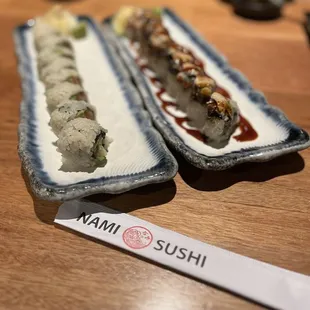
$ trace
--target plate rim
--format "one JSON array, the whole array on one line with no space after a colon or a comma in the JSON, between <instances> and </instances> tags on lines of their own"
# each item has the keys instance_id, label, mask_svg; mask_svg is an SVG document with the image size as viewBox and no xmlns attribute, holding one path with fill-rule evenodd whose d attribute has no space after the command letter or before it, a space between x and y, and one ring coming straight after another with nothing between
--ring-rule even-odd
<instances>
[{"instance_id":1,"label":"plate rim","mask_svg":"<svg viewBox=\"0 0 310 310\"><path fill-rule=\"evenodd\" d=\"M126 67L135 80L141 94L144 100L144 103L152 118L154 123L169 145L182 155L188 162L201 169L210 170L224 170L246 162L260 162L267 161L280 156L305 149L310 146L309 136L307 132L290 121L280 109L268 103L263 93L253 88L247 78L238 70L232 67L224 56L219 52L210 44L195 30L178 16L170 8L162 7L163 11L189 35L191 40L193 40L208 56L212 57L219 67L228 75L230 79L234 78L234 82L260 109L264 114L268 113L271 117L289 131L287 138L279 143L264 146L242 149L218 156L210 156L199 153L188 146L168 123L157 105L149 88L145 82L143 75L124 45L117 38L111 27L111 22L112 16L105 18L102 23L106 31L111 33L107 37L118 50L121 58L126 63Z\"/></svg>"},{"instance_id":2,"label":"plate rim","mask_svg":"<svg viewBox=\"0 0 310 310\"><path fill-rule=\"evenodd\" d=\"M44 200L61 201L79 198L98 193L117 194L125 192L145 185L164 182L173 179L178 170L178 164L166 145L162 137L152 125L150 117L146 110L143 107L142 101L136 89L132 84L129 79L128 73L121 61L113 54L107 40L94 19L89 16L84 15L78 17L82 20L87 21L94 30L102 47L103 51L112 63L111 67L116 77L122 84L126 91L131 97L130 99L136 109L134 112L135 118L141 120L144 130L153 140L153 142L162 155L157 164L153 167L142 172L119 176L92 178L79 182L67 185L58 185L50 179L47 183L42 176L48 177L47 173L43 170L42 163L34 164L36 156L40 160L40 156L37 151L36 139L33 130L36 127L31 118L31 109L34 109L35 104L33 99L35 95L33 87L33 83L34 79L31 66L29 61L30 57L26 48L24 34L27 29L31 28L34 20L30 20L23 24L15 27L13 34L18 70L20 76L22 91L22 100L20 106L20 122L18 126L18 153L22 163L23 168L28 177L31 188L35 195ZM28 149L32 147L36 152L35 156Z\"/></svg>"}]
</instances>

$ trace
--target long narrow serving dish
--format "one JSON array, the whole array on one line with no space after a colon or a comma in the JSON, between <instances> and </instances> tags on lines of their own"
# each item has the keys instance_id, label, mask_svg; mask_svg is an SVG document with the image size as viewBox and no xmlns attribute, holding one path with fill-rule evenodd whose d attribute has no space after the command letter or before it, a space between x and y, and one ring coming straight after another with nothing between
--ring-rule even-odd
<instances>
[{"instance_id":1,"label":"long narrow serving dish","mask_svg":"<svg viewBox=\"0 0 310 310\"><path fill-rule=\"evenodd\" d=\"M199 131L189 126L187 116L177 108L174 99L169 96L156 76L149 68L146 60L139 55L139 46L125 37L121 37L116 34L112 26L112 17L103 21L103 30L120 55L133 78L144 100L145 105L151 116L155 125L168 143L184 156L184 158L194 165L203 169L222 170L244 162L255 162L266 161L284 154L304 149L309 146L309 137L307 133L289 121L280 110L268 104L263 94L253 89L247 79L228 64L224 57L203 39L188 25L169 9L165 8L161 12L162 21L174 41L192 52L203 63L206 73L215 80L218 86L218 91L227 95L237 102L241 115L240 125L231 136L227 144L221 147L213 147L209 145Z\"/></svg>"},{"instance_id":2,"label":"long narrow serving dish","mask_svg":"<svg viewBox=\"0 0 310 310\"><path fill-rule=\"evenodd\" d=\"M29 176L31 187L35 194L41 198L49 200L64 200L76 198L96 193L121 193L147 184L167 181L175 176L178 168L177 163L167 148L160 134L153 128L148 114L144 109L141 99L136 89L132 84L127 71L108 45L105 37L101 32L98 25L89 17L79 17L87 26L87 37L72 42L75 52L77 66L83 80L83 84L91 103L95 107L98 122L108 129L108 134L113 140L108 153L106 166L97 168L93 173L83 172L66 172L59 169L62 165L61 156L55 145L57 138L49 126L50 117L47 110L44 85L39 81L37 72L36 55L33 39L33 29L34 20L30 20L25 24L17 27L14 33L17 54L19 62L19 71L22 79L23 99L21 106L21 116L19 128L19 154L24 168Z\"/></svg>"}]
</instances>

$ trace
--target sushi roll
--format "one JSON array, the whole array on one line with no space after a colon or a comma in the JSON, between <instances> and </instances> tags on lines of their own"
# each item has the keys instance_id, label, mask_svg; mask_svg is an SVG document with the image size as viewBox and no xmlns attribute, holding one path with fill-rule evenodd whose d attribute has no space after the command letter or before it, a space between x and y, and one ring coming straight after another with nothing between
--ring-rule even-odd
<instances>
[{"instance_id":1,"label":"sushi roll","mask_svg":"<svg viewBox=\"0 0 310 310\"><path fill-rule=\"evenodd\" d=\"M70 121L76 118L85 118L93 120L95 119L95 111L94 107L84 101L67 100L62 103L58 105L56 109L51 113L51 117L49 125L51 126L56 135L58 135L62 128Z\"/></svg>"},{"instance_id":2,"label":"sushi roll","mask_svg":"<svg viewBox=\"0 0 310 310\"><path fill-rule=\"evenodd\" d=\"M37 58L38 66L39 71L44 67L55 61L57 59L61 57L62 57L74 60L74 54L72 50L72 49L67 48L63 47L58 47L56 46L52 48L49 47L45 48L41 51L39 53Z\"/></svg>"},{"instance_id":3,"label":"sushi roll","mask_svg":"<svg viewBox=\"0 0 310 310\"><path fill-rule=\"evenodd\" d=\"M83 101L88 102L88 100L84 90L80 85L73 84L69 82L63 82L65 83L58 84L52 88L48 89L45 94L46 94L46 99L49 111L51 112L55 110L59 104L63 103L66 100L72 100Z\"/></svg>"},{"instance_id":4,"label":"sushi roll","mask_svg":"<svg viewBox=\"0 0 310 310\"><path fill-rule=\"evenodd\" d=\"M58 73L60 70L65 69L70 69L77 70L75 61L72 59L71 59L64 57L60 57L56 59L47 66L43 68L39 71L40 78L44 83L48 76L48 75Z\"/></svg>"},{"instance_id":5,"label":"sushi roll","mask_svg":"<svg viewBox=\"0 0 310 310\"><path fill-rule=\"evenodd\" d=\"M212 95L216 89L216 84L214 80L206 76L197 76L194 81L192 87L191 91L191 96L187 102L188 103L182 102L182 110L184 107L187 115L190 120L190 124L195 127L200 128L202 127L205 121L205 117L204 116L206 111L207 105Z\"/></svg>"},{"instance_id":6,"label":"sushi roll","mask_svg":"<svg viewBox=\"0 0 310 310\"><path fill-rule=\"evenodd\" d=\"M74 166L87 168L91 167L104 166L106 162L106 158L110 141L106 136L107 130L103 128L95 121L84 118L76 118L65 125L59 134L59 138L56 143L59 151L62 153L64 163L74 164Z\"/></svg>"},{"instance_id":7,"label":"sushi roll","mask_svg":"<svg viewBox=\"0 0 310 310\"><path fill-rule=\"evenodd\" d=\"M199 128L202 133L211 141L220 142L228 140L229 138L236 128L239 122L239 110L236 103L232 100L226 98L220 94L215 92L211 96L210 101L206 104L205 121L203 126Z\"/></svg>"},{"instance_id":8,"label":"sushi roll","mask_svg":"<svg viewBox=\"0 0 310 310\"><path fill-rule=\"evenodd\" d=\"M73 69L68 69L64 68L59 71L60 72L50 74L45 77L45 87L48 89L53 87L63 82L69 82L73 84L82 85L82 80L77 71Z\"/></svg>"},{"instance_id":9,"label":"sushi roll","mask_svg":"<svg viewBox=\"0 0 310 310\"><path fill-rule=\"evenodd\" d=\"M131 9L131 13L127 12L123 15L126 20L121 19L122 23L125 27L124 34L131 40L140 44L139 54L147 59L149 67L154 71L169 95L175 98L178 108L187 114L190 125L197 128L201 133L207 137L207 141L222 142L229 139L239 122L239 111L236 102L216 92L217 86L214 80L207 76L202 63L189 49L173 41L168 31L165 27L159 14L153 10L137 8ZM113 24L117 24L115 20Z\"/></svg>"}]
</instances>

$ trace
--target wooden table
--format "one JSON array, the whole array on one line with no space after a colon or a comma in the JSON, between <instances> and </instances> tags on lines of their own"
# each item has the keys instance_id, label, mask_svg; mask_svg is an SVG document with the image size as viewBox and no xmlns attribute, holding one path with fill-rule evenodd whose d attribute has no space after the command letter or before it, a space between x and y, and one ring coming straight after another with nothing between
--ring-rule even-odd
<instances>
[{"instance_id":1,"label":"wooden table","mask_svg":"<svg viewBox=\"0 0 310 310\"><path fill-rule=\"evenodd\" d=\"M207 309L256 309L261 307L228 293L143 261L103 244L54 227L53 222L59 204L41 201L32 196L23 178L17 152L17 129L21 97L20 80L17 72L12 39L13 27L50 8L51 1L25 0L1 0L0 5L1 38L0 61L0 105L2 110L0 158L1 162L0 225L0 309ZM243 165L226 172L206 172L193 168L177 155L181 171L172 182L146 187L118 196L97 195L94 199L107 205L164 227L235 252L305 274L310 274L310 191L310 150L283 157L268 163ZM195 0L190 1L172 0L169 5L228 57L230 62L247 76L255 87L264 91L270 102L284 110L290 119L305 129L310 131L310 55L307 40L300 24L303 17L303 9L307 8L306 1L286 6L285 17L278 21L261 23L250 21L234 16L230 6L219 1ZM75 13L90 14L99 19L114 12L125 0L108 1L85 0L69 2L68 7ZM147 1L149 6L164 4L164 1ZM145 1L130 1L142 6Z\"/></svg>"}]
</instances>

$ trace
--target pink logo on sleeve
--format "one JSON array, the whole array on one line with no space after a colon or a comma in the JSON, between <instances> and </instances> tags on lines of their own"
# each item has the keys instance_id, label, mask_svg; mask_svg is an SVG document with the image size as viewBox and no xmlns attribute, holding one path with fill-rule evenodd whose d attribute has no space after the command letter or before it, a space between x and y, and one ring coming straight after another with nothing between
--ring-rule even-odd
<instances>
[{"instance_id":1,"label":"pink logo on sleeve","mask_svg":"<svg viewBox=\"0 0 310 310\"><path fill-rule=\"evenodd\" d=\"M123 240L127 246L133 249L141 249L146 247L150 245L153 239L151 232L147 229L143 227L139 226L134 226L125 230L123 234Z\"/></svg>"}]
</instances>

